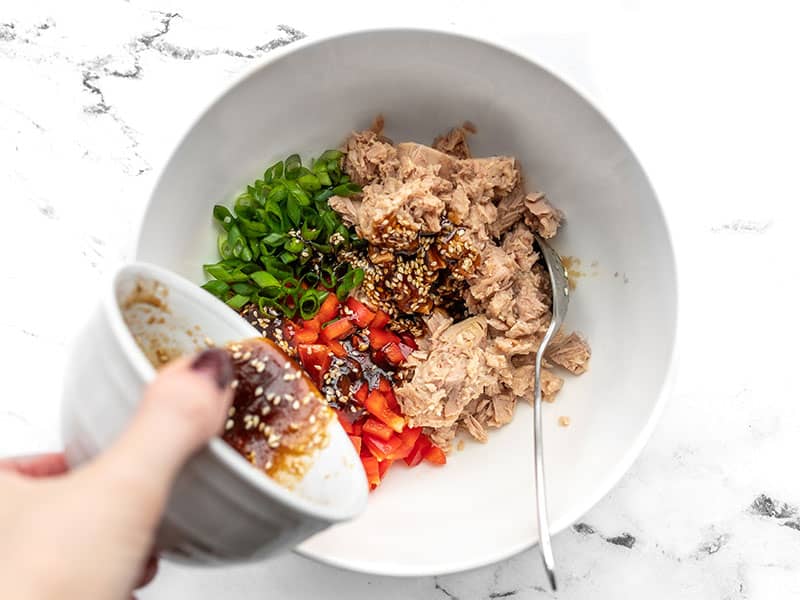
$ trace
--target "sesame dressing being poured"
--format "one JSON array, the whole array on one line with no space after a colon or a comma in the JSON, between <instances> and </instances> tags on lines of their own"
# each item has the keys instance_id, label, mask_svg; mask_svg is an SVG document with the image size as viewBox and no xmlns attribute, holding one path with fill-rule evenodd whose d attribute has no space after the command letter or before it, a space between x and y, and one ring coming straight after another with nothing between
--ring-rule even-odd
<instances>
[{"instance_id":1,"label":"sesame dressing being poured","mask_svg":"<svg viewBox=\"0 0 800 600\"><path fill-rule=\"evenodd\" d=\"M323 397L303 370L270 340L263 338L254 338L228 345L227 349L233 360L235 378L233 382L234 397L224 429L223 439L252 464L286 487L291 487L299 482L311 467L316 453L328 444L328 425L335 416Z\"/></svg>"}]
</instances>

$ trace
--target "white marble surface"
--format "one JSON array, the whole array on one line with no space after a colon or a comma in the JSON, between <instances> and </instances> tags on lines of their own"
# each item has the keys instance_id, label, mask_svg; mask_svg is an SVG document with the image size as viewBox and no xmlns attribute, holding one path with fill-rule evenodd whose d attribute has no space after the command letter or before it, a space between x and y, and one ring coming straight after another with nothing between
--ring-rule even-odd
<instances>
[{"instance_id":1,"label":"white marble surface","mask_svg":"<svg viewBox=\"0 0 800 600\"><path fill-rule=\"evenodd\" d=\"M4 258L0 323L5 391L0 400L0 455L57 449L60 376L68 339L86 314L108 266L130 255L130 242L156 172L182 129L216 89L269 50L299 37L370 25L416 24L477 33L506 42L550 66L585 90L612 118L640 156L663 200L677 247L681 287L680 361L674 395L650 443L624 480L577 525L554 540L563 587L556 595L544 591L545 579L533 551L476 571L433 578L397 579L351 574L288 555L264 564L221 570L185 569L166 564L141 599L264 598L437 599L532 598L771 599L800 596L800 397L793 345L800 328L797 305L799 193L797 184L800 99L798 17L791 3L649 3L632 0L610 0L604 3L478 2L333 3L201 2L189 0L149 0L77 2L5 0L0 6L0 188L5 225L0 244Z\"/></svg>"}]
</instances>

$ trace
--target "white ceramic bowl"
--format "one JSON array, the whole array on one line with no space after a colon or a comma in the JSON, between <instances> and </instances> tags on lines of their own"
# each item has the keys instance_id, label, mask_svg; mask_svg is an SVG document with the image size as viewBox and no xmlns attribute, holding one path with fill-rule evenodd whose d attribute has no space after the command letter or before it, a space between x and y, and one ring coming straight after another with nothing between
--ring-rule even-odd
<instances>
[{"instance_id":1,"label":"white ceramic bowl","mask_svg":"<svg viewBox=\"0 0 800 600\"><path fill-rule=\"evenodd\" d=\"M274 55L244 75L211 103L180 143L159 177L140 231L136 257L171 268L199 283L205 280L201 265L216 260L215 232L211 217L212 204L229 202L273 161L298 151L305 159L341 142L350 130L369 126L375 114L383 113L391 139L427 142L451 126L470 120L479 128L471 143L475 155L508 154L519 158L527 177L567 214L567 223L554 243L560 253L582 260L573 270L583 272L570 304L567 327L582 331L593 345L591 371L567 381L555 404L545 406L545 448L552 528L557 532L570 525L611 489L637 456L651 432L665 398L676 329L676 272L670 238L657 198L634 154L609 122L587 100L559 78L525 58L488 43L451 34L411 30L386 30L355 33L300 43ZM480 566L509 556L536 543L532 467L531 410L519 405L514 423L491 434L487 445L467 441L465 450L453 452L444 468L393 469L360 518L317 535L300 546L297 551L321 561L365 572L396 575L436 574ZM562 414L572 419L568 429L556 424Z\"/></svg>"},{"instance_id":2,"label":"white ceramic bowl","mask_svg":"<svg viewBox=\"0 0 800 600\"><path fill-rule=\"evenodd\" d=\"M226 305L192 283L163 269L144 264L134 264L119 269L96 311L75 342L66 373L62 415L65 450L69 464L75 466L89 460L115 440L132 417L146 383L155 376L155 370L133 338L135 334L154 352L155 345L177 356L191 354L206 348L206 337L220 344L259 336L257 332ZM293 546L333 523L347 520L359 514L366 504L367 484L361 462L336 418L328 428L329 444L316 455L313 466L291 492L254 468L223 441L215 438L182 469L170 498L157 540L159 548L177 559L195 563L238 561L262 557ZM138 284L151 291L157 287L168 309L149 313L155 320L141 313L124 316L122 310ZM137 311L141 303L125 310Z\"/></svg>"}]
</instances>

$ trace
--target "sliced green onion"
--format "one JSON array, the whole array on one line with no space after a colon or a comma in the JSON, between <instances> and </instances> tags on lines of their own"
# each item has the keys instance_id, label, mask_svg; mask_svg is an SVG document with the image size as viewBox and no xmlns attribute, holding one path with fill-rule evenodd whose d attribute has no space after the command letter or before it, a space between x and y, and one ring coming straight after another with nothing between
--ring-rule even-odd
<instances>
[{"instance_id":1,"label":"sliced green onion","mask_svg":"<svg viewBox=\"0 0 800 600\"><path fill-rule=\"evenodd\" d=\"M299 311L303 318L312 318L328 291L315 289L322 286L344 297L363 280L363 271L349 269L348 265L340 263L335 250L341 245L347 248L364 244L328 204L328 199L335 194L348 196L361 191L342 171L342 153L337 150L328 150L304 167L299 155L294 154L266 169L262 179L255 180L235 200L233 210L221 205L214 206L213 215L224 231L217 240L220 263L203 265L212 280L202 286L237 309L252 301L262 311L279 309L291 318Z\"/></svg>"},{"instance_id":2,"label":"sliced green onion","mask_svg":"<svg viewBox=\"0 0 800 600\"><path fill-rule=\"evenodd\" d=\"M297 254L301 252L305 248L305 244L301 241L293 238L287 241L284 246L285 250L293 254Z\"/></svg>"},{"instance_id":3,"label":"sliced green onion","mask_svg":"<svg viewBox=\"0 0 800 600\"><path fill-rule=\"evenodd\" d=\"M280 203L284 201L288 195L288 190L285 184L279 182L275 185L267 196L266 199L267 202Z\"/></svg>"},{"instance_id":4,"label":"sliced green onion","mask_svg":"<svg viewBox=\"0 0 800 600\"><path fill-rule=\"evenodd\" d=\"M320 274L319 281L322 286L327 289L333 289L336 285L336 278L333 270L326 267L321 270Z\"/></svg>"},{"instance_id":5,"label":"sliced green onion","mask_svg":"<svg viewBox=\"0 0 800 600\"><path fill-rule=\"evenodd\" d=\"M226 259L233 257L228 240L228 233L221 233L218 237L218 252L221 258Z\"/></svg>"},{"instance_id":6,"label":"sliced green onion","mask_svg":"<svg viewBox=\"0 0 800 600\"><path fill-rule=\"evenodd\" d=\"M226 304L237 310L241 309L244 306L250 301L249 297L247 296L237 294L232 297L226 301Z\"/></svg>"},{"instance_id":7,"label":"sliced green onion","mask_svg":"<svg viewBox=\"0 0 800 600\"><path fill-rule=\"evenodd\" d=\"M361 190L360 186L359 186L354 183L350 182L340 184L333 189L333 194L340 196L349 196L360 192Z\"/></svg>"},{"instance_id":8,"label":"sliced green onion","mask_svg":"<svg viewBox=\"0 0 800 600\"><path fill-rule=\"evenodd\" d=\"M236 294L242 295L251 296L257 291L256 287L247 283L240 282L238 283L234 283L231 287Z\"/></svg>"},{"instance_id":9,"label":"sliced green onion","mask_svg":"<svg viewBox=\"0 0 800 600\"><path fill-rule=\"evenodd\" d=\"M328 149L320 156L319 161L323 162L338 161L343 157L343 153L338 150Z\"/></svg>"},{"instance_id":10,"label":"sliced green onion","mask_svg":"<svg viewBox=\"0 0 800 600\"><path fill-rule=\"evenodd\" d=\"M287 235L283 233L271 233L264 237L262 241L266 244L273 247L281 245L286 241Z\"/></svg>"},{"instance_id":11,"label":"sliced green onion","mask_svg":"<svg viewBox=\"0 0 800 600\"><path fill-rule=\"evenodd\" d=\"M316 191L321 189L322 185L318 177L312 174L306 174L298 178L298 184L304 189L308 191Z\"/></svg>"},{"instance_id":12,"label":"sliced green onion","mask_svg":"<svg viewBox=\"0 0 800 600\"><path fill-rule=\"evenodd\" d=\"M230 290L230 286L223 281L217 280L209 280L201 286L204 289L219 298L221 298Z\"/></svg>"},{"instance_id":13,"label":"sliced green onion","mask_svg":"<svg viewBox=\"0 0 800 600\"><path fill-rule=\"evenodd\" d=\"M301 160L298 154L292 154L284 161L285 165L284 174L286 179L294 179L299 175L299 171L302 165Z\"/></svg>"},{"instance_id":14,"label":"sliced green onion","mask_svg":"<svg viewBox=\"0 0 800 600\"><path fill-rule=\"evenodd\" d=\"M290 220L294 226L298 226L300 224L301 214L301 210L300 205L293 193L287 198L286 208L287 214Z\"/></svg>"},{"instance_id":15,"label":"sliced green onion","mask_svg":"<svg viewBox=\"0 0 800 600\"><path fill-rule=\"evenodd\" d=\"M223 228L227 231L230 227L230 225L234 222L234 218L230 211L226 207L219 205L215 205L213 209L213 215L215 219L219 221Z\"/></svg>"},{"instance_id":16,"label":"sliced green onion","mask_svg":"<svg viewBox=\"0 0 800 600\"><path fill-rule=\"evenodd\" d=\"M272 287L279 287L280 283L277 278L273 275L265 271L258 271L250 274L250 278L261 288Z\"/></svg>"},{"instance_id":17,"label":"sliced green onion","mask_svg":"<svg viewBox=\"0 0 800 600\"><path fill-rule=\"evenodd\" d=\"M327 295L327 292L321 292L311 289L309 289L304 292L299 301L299 310L302 319L307 320L311 319L318 312L322 302Z\"/></svg>"},{"instance_id":18,"label":"sliced green onion","mask_svg":"<svg viewBox=\"0 0 800 600\"><path fill-rule=\"evenodd\" d=\"M342 301L347 298L350 292L361 284L364 278L364 271L360 268L349 270L342 279L336 290L337 297Z\"/></svg>"},{"instance_id":19,"label":"sliced green onion","mask_svg":"<svg viewBox=\"0 0 800 600\"><path fill-rule=\"evenodd\" d=\"M283 168L284 166L281 160L270 167L265 171L263 179L264 179L265 183L270 184L276 179L280 178L283 174Z\"/></svg>"}]
</instances>

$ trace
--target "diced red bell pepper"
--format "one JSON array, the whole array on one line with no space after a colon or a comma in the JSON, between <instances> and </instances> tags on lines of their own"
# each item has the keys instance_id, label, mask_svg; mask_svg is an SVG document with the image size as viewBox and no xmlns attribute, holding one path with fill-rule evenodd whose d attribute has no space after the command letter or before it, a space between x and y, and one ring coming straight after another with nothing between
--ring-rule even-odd
<instances>
[{"instance_id":1,"label":"diced red bell pepper","mask_svg":"<svg viewBox=\"0 0 800 600\"><path fill-rule=\"evenodd\" d=\"M354 433L353 423L345 416L336 410L338 419L342 427L346 433L352 436Z\"/></svg>"},{"instance_id":2,"label":"diced red bell pepper","mask_svg":"<svg viewBox=\"0 0 800 600\"><path fill-rule=\"evenodd\" d=\"M334 340L339 340L348 336L354 332L355 328L352 322L345 318L341 318L330 323L326 326L322 328L320 335L323 340L327 342Z\"/></svg>"},{"instance_id":3,"label":"diced red bell pepper","mask_svg":"<svg viewBox=\"0 0 800 600\"><path fill-rule=\"evenodd\" d=\"M335 340L327 341L327 344L331 351L336 357L343 358L347 356L347 352L344 346L339 341Z\"/></svg>"},{"instance_id":4,"label":"diced red bell pepper","mask_svg":"<svg viewBox=\"0 0 800 600\"><path fill-rule=\"evenodd\" d=\"M413 467L421 463L425 456L425 453L429 450L432 444L426 435L420 435L417 440L408 456L404 460L409 467Z\"/></svg>"},{"instance_id":5,"label":"diced red bell pepper","mask_svg":"<svg viewBox=\"0 0 800 600\"><path fill-rule=\"evenodd\" d=\"M374 456L370 450L363 437L364 436L361 436L362 440L362 447L360 452L360 456L363 457L373 457L374 459Z\"/></svg>"},{"instance_id":6,"label":"diced red bell pepper","mask_svg":"<svg viewBox=\"0 0 800 600\"><path fill-rule=\"evenodd\" d=\"M387 399L387 406L393 411L399 414L402 414L402 411L401 411L393 389L390 388L387 392L384 392Z\"/></svg>"},{"instance_id":7,"label":"diced red bell pepper","mask_svg":"<svg viewBox=\"0 0 800 600\"><path fill-rule=\"evenodd\" d=\"M403 417L390 409L387 403L386 395L379 391L375 390L370 392L364 405L367 411L398 433L402 432L405 425L405 421Z\"/></svg>"},{"instance_id":8,"label":"diced red bell pepper","mask_svg":"<svg viewBox=\"0 0 800 600\"><path fill-rule=\"evenodd\" d=\"M367 447L375 458L382 461L394 455L401 446L402 442L401 438L396 435L392 435L389 440L385 441L381 439L365 433L362 436L363 442Z\"/></svg>"},{"instance_id":9,"label":"diced red bell pepper","mask_svg":"<svg viewBox=\"0 0 800 600\"><path fill-rule=\"evenodd\" d=\"M321 323L317 316L315 318L302 322L302 328L313 331L319 333L321 329Z\"/></svg>"},{"instance_id":10,"label":"diced red bell pepper","mask_svg":"<svg viewBox=\"0 0 800 600\"><path fill-rule=\"evenodd\" d=\"M379 473L382 480L385 476L386 472L393 463L395 461L388 459L379 462Z\"/></svg>"},{"instance_id":11,"label":"diced red bell pepper","mask_svg":"<svg viewBox=\"0 0 800 600\"><path fill-rule=\"evenodd\" d=\"M426 451L424 456L425 460L438 465L442 465L446 464L446 456L442 450L436 445L431 445L431 447Z\"/></svg>"},{"instance_id":12,"label":"diced red bell pepper","mask_svg":"<svg viewBox=\"0 0 800 600\"><path fill-rule=\"evenodd\" d=\"M349 438L353 444L354 447L356 451L356 453L360 455L362 448L362 439L360 436L348 435Z\"/></svg>"},{"instance_id":13,"label":"diced red bell pepper","mask_svg":"<svg viewBox=\"0 0 800 600\"><path fill-rule=\"evenodd\" d=\"M389 323L391 319L389 315L381 310L377 310L374 318L371 323L371 328L377 329L381 329L385 327Z\"/></svg>"},{"instance_id":14,"label":"diced red bell pepper","mask_svg":"<svg viewBox=\"0 0 800 600\"><path fill-rule=\"evenodd\" d=\"M339 314L340 304L335 294L333 293L328 293L320 308L316 317L315 317L321 325L335 318Z\"/></svg>"},{"instance_id":15,"label":"diced red bell pepper","mask_svg":"<svg viewBox=\"0 0 800 600\"><path fill-rule=\"evenodd\" d=\"M372 456L366 457L362 456L361 459L365 472L370 490L374 490L380 483L380 478L379 465L377 459Z\"/></svg>"},{"instance_id":16,"label":"diced red bell pepper","mask_svg":"<svg viewBox=\"0 0 800 600\"><path fill-rule=\"evenodd\" d=\"M361 436L362 434L362 421L357 421L353 423L353 435Z\"/></svg>"},{"instance_id":17,"label":"diced red bell pepper","mask_svg":"<svg viewBox=\"0 0 800 600\"><path fill-rule=\"evenodd\" d=\"M367 383L363 382L359 388L355 392L353 396L355 400L359 403L363 405L367 398L369 391Z\"/></svg>"},{"instance_id":18,"label":"diced red bell pepper","mask_svg":"<svg viewBox=\"0 0 800 600\"><path fill-rule=\"evenodd\" d=\"M379 438L384 441L388 441L394 434L394 430L382 422L370 416L364 423L362 427L362 431L375 437Z\"/></svg>"},{"instance_id":19,"label":"diced red bell pepper","mask_svg":"<svg viewBox=\"0 0 800 600\"><path fill-rule=\"evenodd\" d=\"M388 344L393 342L396 344L400 342L400 340L398 336L392 332L382 329L378 329L370 328L369 333L370 346L374 350L379 350Z\"/></svg>"},{"instance_id":20,"label":"diced red bell pepper","mask_svg":"<svg viewBox=\"0 0 800 600\"><path fill-rule=\"evenodd\" d=\"M299 344L314 344L317 340L319 336L318 332L303 327L296 332L294 337L295 341Z\"/></svg>"},{"instance_id":21,"label":"diced red bell pepper","mask_svg":"<svg viewBox=\"0 0 800 600\"><path fill-rule=\"evenodd\" d=\"M401 345L393 342L392 342L385 345L381 350L388 361L395 366L400 365L405 360L405 356L401 349Z\"/></svg>"},{"instance_id":22,"label":"diced red bell pepper","mask_svg":"<svg viewBox=\"0 0 800 600\"><path fill-rule=\"evenodd\" d=\"M421 428L406 428L400 435L401 445L389 458L393 460L406 459L411 453L421 435Z\"/></svg>"},{"instance_id":23,"label":"diced red bell pepper","mask_svg":"<svg viewBox=\"0 0 800 600\"><path fill-rule=\"evenodd\" d=\"M349 297L344 304L351 310L352 314L347 316L358 326L362 328L366 327L372 322L376 315L376 313L365 306L364 304L352 297Z\"/></svg>"},{"instance_id":24,"label":"diced red bell pepper","mask_svg":"<svg viewBox=\"0 0 800 600\"><path fill-rule=\"evenodd\" d=\"M395 412L400 413L399 405L396 398L391 382L385 377L380 377L377 389L385 395L387 399L387 404L389 408Z\"/></svg>"},{"instance_id":25,"label":"diced red bell pepper","mask_svg":"<svg viewBox=\"0 0 800 600\"><path fill-rule=\"evenodd\" d=\"M327 346L319 344L299 344L298 349L299 357L304 368L309 375L315 382L318 386L322 381L322 376L329 368L332 360Z\"/></svg>"}]
</instances>

